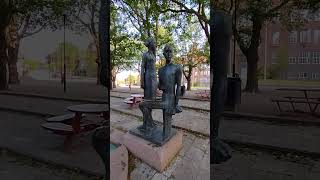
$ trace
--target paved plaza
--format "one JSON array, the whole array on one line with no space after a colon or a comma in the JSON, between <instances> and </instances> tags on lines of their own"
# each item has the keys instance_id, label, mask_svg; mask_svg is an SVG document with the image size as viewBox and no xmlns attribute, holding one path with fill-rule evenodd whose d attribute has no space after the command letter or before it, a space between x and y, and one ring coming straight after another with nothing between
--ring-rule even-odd
<instances>
[{"instance_id":1,"label":"paved plaza","mask_svg":"<svg viewBox=\"0 0 320 180\"><path fill-rule=\"evenodd\" d=\"M30 83L25 82L18 86L11 86L11 90L6 92L39 95L44 97L23 96L0 94L0 102L7 102L0 105L1 125L4 129L0 133L0 147L5 148L50 164L54 164L71 169L78 169L97 176L103 176L103 165L100 159L93 149L90 141L91 133L77 137L74 143L74 148L72 152L64 152L62 148L63 137L55 135L42 129L40 125L46 116L66 113L66 107L71 105L82 104L84 99L103 102L106 97L106 89L89 82L80 82L69 83L68 92L64 94L60 83L47 81L30 81ZM233 146L233 157L228 163L212 166L210 172L209 159L209 122L208 101L196 101L189 99L183 99L180 104L185 107L183 112L174 117L174 127L184 132L183 141L183 148L177 157L163 173L158 173L153 169L135 158L134 167L130 175L132 179L147 179L154 180L161 179L179 179L188 180L198 179L208 180L210 174L215 179L221 180L270 179L319 179L320 169L320 163L318 159L280 152L272 152L240 146ZM305 151L309 153L320 154L320 148L318 144L320 135L319 126L311 126L273 123L269 122L241 119L225 119L221 125L222 138L230 141L237 142L275 146L285 149L295 149L299 151ZM129 94L119 92L111 92L111 126L124 132L140 124L142 115L138 107L131 108L123 102L123 98ZM162 115L161 111L154 110L153 115L156 121L161 123ZM52 97L65 98L59 100ZM194 107L204 110L192 109Z\"/></svg>"}]
</instances>

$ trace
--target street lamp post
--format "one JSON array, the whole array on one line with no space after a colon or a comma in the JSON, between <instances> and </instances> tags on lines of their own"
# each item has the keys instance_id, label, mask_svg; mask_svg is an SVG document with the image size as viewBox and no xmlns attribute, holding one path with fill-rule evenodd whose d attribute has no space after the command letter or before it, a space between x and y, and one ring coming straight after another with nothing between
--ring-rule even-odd
<instances>
[{"instance_id":1,"label":"street lamp post","mask_svg":"<svg viewBox=\"0 0 320 180\"><path fill-rule=\"evenodd\" d=\"M237 76L235 74L235 69L236 53L236 35L234 31L233 44L233 60L232 71L232 75L233 77ZM237 0L235 0L235 4L234 7L235 5L234 14L234 25L236 29L237 26L237 3L238 5Z\"/></svg>"},{"instance_id":2,"label":"street lamp post","mask_svg":"<svg viewBox=\"0 0 320 180\"><path fill-rule=\"evenodd\" d=\"M265 48L264 55L264 80L268 79L267 78L267 50L268 34L268 23L266 23L265 28L265 36L264 40L265 38L264 43Z\"/></svg>"},{"instance_id":3,"label":"street lamp post","mask_svg":"<svg viewBox=\"0 0 320 180\"><path fill-rule=\"evenodd\" d=\"M64 88L64 92L66 92L66 56L65 51L66 51L65 47L66 49L65 45L66 46L65 42L66 44L65 38L65 34L66 18L66 14L63 14L64 28L64 38L63 42L64 41L63 45L64 53L63 51L64 56L63 60L64 58L63 72L64 70L63 77L63 82Z\"/></svg>"}]
</instances>

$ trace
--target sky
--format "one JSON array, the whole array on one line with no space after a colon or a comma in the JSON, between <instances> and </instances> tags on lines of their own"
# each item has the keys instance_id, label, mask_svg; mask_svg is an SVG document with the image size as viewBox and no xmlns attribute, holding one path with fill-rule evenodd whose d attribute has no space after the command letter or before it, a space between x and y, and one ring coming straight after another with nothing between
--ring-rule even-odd
<instances>
[{"instance_id":1,"label":"sky","mask_svg":"<svg viewBox=\"0 0 320 180\"><path fill-rule=\"evenodd\" d=\"M32 59L36 60L45 61L48 54L54 52L54 51L60 42L63 42L63 31L52 31L44 30L39 33L29 37L23 39L20 48L20 57L24 57L24 59ZM85 34L80 36L68 30L66 30L66 42L71 42L71 43L76 45L77 46L81 49L86 49L91 41L91 37L89 35Z\"/></svg>"}]
</instances>

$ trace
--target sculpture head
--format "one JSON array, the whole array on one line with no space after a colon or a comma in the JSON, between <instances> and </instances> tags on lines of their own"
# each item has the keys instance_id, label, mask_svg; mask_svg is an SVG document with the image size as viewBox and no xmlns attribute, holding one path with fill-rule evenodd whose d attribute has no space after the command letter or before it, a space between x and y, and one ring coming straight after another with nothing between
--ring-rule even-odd
<instances>
[{"instance_id":1,"label":"sculpture head","mask_svg":"<svg viewBox=\"0 0 320 180\"><path fill-rule=\"evenodd\" d=\"M166 45L164 49L163 54L164 55L166 60L166 64L167 64L171 63L173 55L173 51L171 46L167 45Z\"/></svg>"},{"instance_id":2,"label":"sculpture head","mask_svg":"<svg viewBox=\"0 0 320 180\"><path fill-rule=\"evenodd\" d=\"M154 51L155 51L156 48L155 41L153 38L148 38L144 43L145 46L148 47L149 50Z\"/></svg>"}]
</instances>

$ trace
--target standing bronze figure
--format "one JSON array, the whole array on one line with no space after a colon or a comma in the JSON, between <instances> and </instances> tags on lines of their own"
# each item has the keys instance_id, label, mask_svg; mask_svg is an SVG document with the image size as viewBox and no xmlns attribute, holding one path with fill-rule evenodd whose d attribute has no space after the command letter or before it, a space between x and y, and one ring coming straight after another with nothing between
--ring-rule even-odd
<instances>
[{"instance_id":1,"label":"standing bronze figure","mask_svg":"<svg viewBox=\"0 0 320 180\"><path fill-rule=\"evenodd\" d=\"M142 55L141 74L141 86L144 90L144 102L154 101L156 97L157 83L157 78L155 65L156 61L156 46L155 42L153 38L150 38L146 40L145 45L148 49L149 50ZM148 106L147 107L144 103L140 103L139 107L143 114L143 125L139 127L139 131L140 130L150 135L155 127L155 125L152 116L152 108Z\"/></svg>"},{"instance_id":2,"label":"standing bronze figure","mask_svg":"<svg viewBox=\"0 0 320 180\"><path fill-rule=\"evenodd\" d=\"M223 118L222 114L224 110L224 104L226 97L227 87L227 77L228 59L230 47L230 40L232 33L231 17L227 15L224 11L220 10L215 10L211 9L211 34L210 38L212 38L210 51L211 71L211 101L210 128L213 130L210 139L211 153L210 164L216 164L224 162L231 158L230 147L219 139L219 128L220 122Z\"/></svg>"},{"instance_id":3,"label":"standing bronze figure","mask_svg":"<svg viewBox=\"0 0 320 180\"><path fill-rule=\"evenodd\" d=\"M157 100L155 95L150 98L139 104L139 106L143 114L143 120L144 124L136 129L129 130L131 133L148 140L158 145L162 145L169 140L172 136L176 134L176 130L172 129L172 115L182 112L181 108L178 105L179 100L181 93L181 86L182 70L181 66L172 63L172 54L173 52L171 46L166 46L164 50L164 55L166 59L166 65L159 70L159 89L163 91L161 100ZM163 127L156 126L153 121L151 111L153 109L163 109Z\"/></svg>"},{"instance_id":4,"label":"standing bronze figure","mask_svg":"<svg viewBox=\"0 0 320 180\"><path fill-rule=\"evenodd\" d=\"M181 108L178 106L179 98L180 98L181 86L182 70L181 66L173 64L172 61L173 52L171 47L167 45L168 46L165 46L163 54L166 60L166 65L159 70L159 89L163 91L162 98L163 108L163 133L164 139L168 138L171 134L171 130L172 116L173 114L182 112Z\"/></svg>"}]
</instances>

